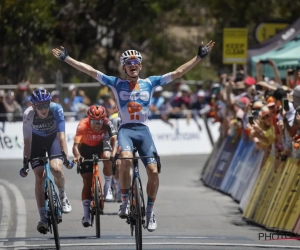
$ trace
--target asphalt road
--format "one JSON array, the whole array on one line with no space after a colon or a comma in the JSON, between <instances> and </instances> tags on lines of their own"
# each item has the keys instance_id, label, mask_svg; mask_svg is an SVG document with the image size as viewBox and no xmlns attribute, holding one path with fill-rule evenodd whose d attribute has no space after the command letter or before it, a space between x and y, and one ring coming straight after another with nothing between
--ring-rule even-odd
<instances>
[{"instance_id":1,"label":"asphalt road","mask_svg":"<svg viewBox=\"0 0 300 250\"><path fill-rule=\"evenodd\" d=\"M208 155L201 156L184 156L162 157L162 172L160 176L160 190L154 208L159 228L153 233L143 230L143 237L144 249L150 250L165 249L247 249L300 249L300 241L291 240L279 241L271 241L259 240L259 233L268 233L264 229L244 224L238 211L238 205L229 197L203 186L199 180L201 171ZM0 249L54 249L53 234L41 235L35 230L39 218L34 195L34 175L31 170L27 178L21 178L18 173L21 166L21 160L0 160ZM118 218L117 214L119 203L105 203L105 214L101 218L101 232L103 236L99 239L95 238L95 227L83 228L81 224L82 213L81 194L82 183L81 178L74 169L70 170L65 169L66 183L66 191L73 208L72 212L63 216L63 221L59 226L62 249L135 249L135 242L125 221ZM140 168L145 191L146 177L143 167Z\"/></svg>"}]
</instances>

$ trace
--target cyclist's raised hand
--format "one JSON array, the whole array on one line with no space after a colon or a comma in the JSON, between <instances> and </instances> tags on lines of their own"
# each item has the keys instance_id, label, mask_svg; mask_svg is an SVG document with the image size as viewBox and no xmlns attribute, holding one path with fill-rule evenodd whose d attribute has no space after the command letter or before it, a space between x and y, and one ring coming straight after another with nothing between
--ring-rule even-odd
<instances>
[{"instance_id":1,"label":"cyclist's raised hand","mask_svg":"<svg viewBox=\"0 0 300 250\"><path fill-rule=\"evenodd\" d=\"M68 56L68 54L67 49L61 46L61 49L59 49L57 48L52 50L53 55L58 59L62 61L65 61Z\"/></svg>"},{"instance_id":2,"label":"cyclist's raised hand","mask_svg":"<svg viewBox=\"0 0 300 250\"><path fill-rule=\"evenodd\" d=\"M214 46L215 42L211 41L206 45L204 46L203 42L202 41L200 47L199 45L198 53L197 55L202 59L204 58L210 53Z\"/></svg>"}]
</instances>

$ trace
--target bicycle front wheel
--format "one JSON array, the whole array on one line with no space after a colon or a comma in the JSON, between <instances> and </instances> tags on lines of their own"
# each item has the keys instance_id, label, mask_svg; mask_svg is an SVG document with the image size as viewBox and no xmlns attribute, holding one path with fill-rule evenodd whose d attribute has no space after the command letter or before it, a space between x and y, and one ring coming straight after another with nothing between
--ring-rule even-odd
<instances>
[{"instance_id":1,"label":"bicycle front wheel","mask_svg":"<svg viewBox=\"0 0 300 250\"><path fill-rule=\"evenodd\" d=\"M101 234L100 233L100 213L101 209L100 196L100 189L102 190L99 183L98 178L99 177L95 176L95 187L94 198L95 210L95 214L96 232L96 237L99 238L100 238Z\"/></svg>"},{"instance_id":2,"label":"bicycle front wheel","mask_svg":"<svg viewBox=\"0 0 300 250\"><path fill-rule=\"evenodd\" d=\"M57 208L56 207L53 194L53 186L50 180L48 178L47 181L47 191L48 207L48 218L50 221L50 226L51 226L53 230L56 248L56 249L60 249L60 240L59 235L57 222L58 218L57 212L55 208Z\"/></svg>"},{"instance_id":3,"label":"bicycle front wheel","mask_svg":"<svg viewBox=\"0 0 300 250\"><path fill-rule=\"evenodd\" d=\"M141 202L142 204L141 197L141 190L140 183L138 178L135 178L134 185L134 190L135 208L134 214L135 216L135 234L136 246L136 250L142 250L142 215Z\"/></svg>"}]
</instances>

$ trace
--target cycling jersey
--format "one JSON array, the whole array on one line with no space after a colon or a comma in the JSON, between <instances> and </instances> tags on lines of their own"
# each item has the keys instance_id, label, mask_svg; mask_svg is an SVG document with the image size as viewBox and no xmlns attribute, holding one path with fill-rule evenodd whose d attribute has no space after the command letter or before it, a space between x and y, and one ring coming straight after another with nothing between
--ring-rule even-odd
<instances>
[{"instance_id":1,"label":"cycling jersey","mask_svg":"<svg viewBox=\"0 0 300 250\"><path fill-rule=\"evenodd\" d=\"M60 104L50 103L49 111L47 117L43 119L39 117L32 107L28 107L25 111L23 117L23 138L31 140L31 152L30 159L46 156L45 148L49 156L53 155L57 155L61 154L61 149L57 135L57 132L65 132L65 123L63 110ZM33 169L38 166L42 166L43 164L37 160L35 161L31 161L31 165Z\"/></svg>"},{"instance_id":2,"label":"cycling jersey","mask_svg":"<svg viewBox=\"0 0 300 250\"><path fill-rule=\"evenodd\" d=\"M65 123L63 110L61 106L61 105L52 102L51 101L49 110L48 115L47 117L43 119L39 117L32 107L28 107L25 111L23 117L23 134L24 138L31 138L33 133L34 134L39 135L39 136L46 137L58 132L65 132Z\"/></svg>"},{"instance_id":3,"label":"cycling jersey","mask_svg":"<svg viewBox=\"0 0 300 250\"><path fill-rule=\"evenodd\" d=\"M114 93L116 99L121 120L121 125L129 123L140 123L145 124L148 117L151 100L154 90L157 86L161 86L166 84L172 81L171 73L166 74L162 76L152 76L145 79L138 79L136 84L127 80L123 80L119 78L111 76L108 76L98 71L96 78L99 82L106 86L110 87Z\"/></svg>"},{"instance_id":4,"label":"cycling jersey","mask_svg":"<svg viewBox=\"0 0 300 250\"><path fill-rule=\"evenodd\" d=\"M101 144L105 137L108 132L109 138L110 138L117 135L117 132L114 126L111 121L107 118L104 119L104 122L100 131L99 132L95 132L91 127L89 118L84 118L79 122L74 140L74 143L79 143L87 145L92 147Z\"/></svg>"}]
</instances>

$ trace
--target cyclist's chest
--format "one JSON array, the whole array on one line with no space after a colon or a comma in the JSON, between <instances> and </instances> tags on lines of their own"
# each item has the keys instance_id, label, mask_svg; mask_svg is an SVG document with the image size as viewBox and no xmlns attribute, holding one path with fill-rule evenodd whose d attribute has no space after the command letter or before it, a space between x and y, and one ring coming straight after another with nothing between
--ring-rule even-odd
<instances>
[{"instance_id":1,"label":"cyclist's chest","mask_svg":"<svg viewBox=\"0 0 300 250\"><path fill-rule=\"evenodd\" d=\"M45 132L54 130L55 128L56 130L56 121L54 115L53 116L52 112L49 112L48 116L44 119L39 118L37 115L34 115L32 126L34 130L39 131L45 131Z\"/></svg>"},{"instance_id":2,"label":"cyclist's chest","mask_svg":"<svg viewBox=\"0 0 300 250\"><path fill-rule=\"evenodd\" d=\"M128 104L126 103L132 102L136 102L144 105L148 105L150 102L151 97L152 93L152 85L147 82L142 82L142 81L135 84L134 83L126 82L122 83L117 87L118 99L121 105Z\"/></svg>"},{"instance_id":3,"label":"cyclist's chest","mask_svg":"<svg viewBox=\"0 0 300 250\"><path fill-rule=\"evenodd\" d=\"M88 128L86 131L85 135L84 136L84 140L87 141L92 141L99 142L103 140L107 132L105 129L101 130L98 132L93 131L91 128Z\"/></svg>"}]
</instances>

